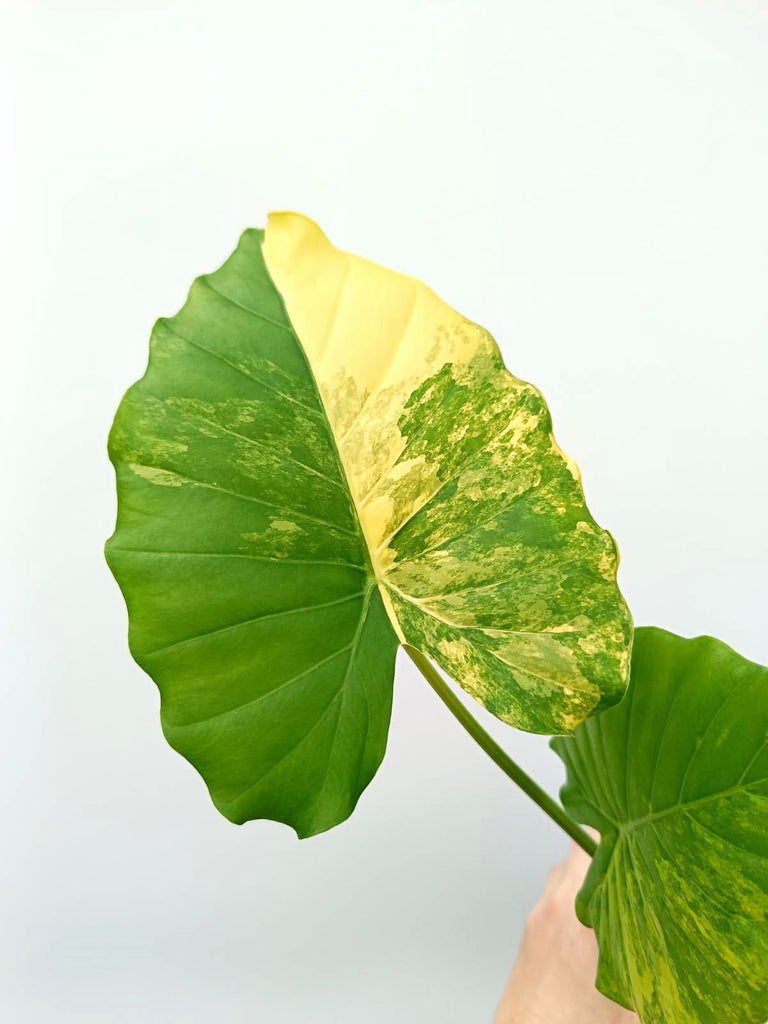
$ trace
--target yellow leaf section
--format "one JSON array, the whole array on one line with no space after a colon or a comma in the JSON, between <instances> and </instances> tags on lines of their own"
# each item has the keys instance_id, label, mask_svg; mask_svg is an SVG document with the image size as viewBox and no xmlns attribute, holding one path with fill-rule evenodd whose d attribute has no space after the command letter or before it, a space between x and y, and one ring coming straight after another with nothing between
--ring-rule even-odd
<instances>
[{"instance_id":1,"label":"yellow leaf section","mask_svg":"<svg viewBox=\"0 0 768 1024\"><path fill-rule=\"evenodd\" d=\"M307 355L329 417L377 576L381 578L392 563L392 551L384 544L395 514L402 522L424 505L438 483L436 471L423 457L417 462L398 463L407 443L397 423L413 391L446 364L467 365L484 349L489 355L496 347L488 332L458 314L421 282L335 248L315 222L295 213L270 214L263 244L266 265L285 303L289 317ZM412 476L416 469L425 485L410 497L410 504L395 510L395 499L379 485L395 476Z\"/></svg>"},{"instance_id":2,"label":"yellow leaf section","mask_svg":"<svg viewBox=\"0 0 768 1024\"><path fill-rule=\"evenodd\" d=\"M312 369L333 431L385 605L399 639L428 653L498 717L531 731L569 732L595 708L618 701L626 684L631 627L628 613L615 584L617 557L611 537L597 527L584 506L577 469L554 442L547 408L538 391L506 372L496 343L487 331L458 314L421 282L335 248L314 221L293 213L271 214L262 244L265 262Z\"/></svg>"}]
</instances>

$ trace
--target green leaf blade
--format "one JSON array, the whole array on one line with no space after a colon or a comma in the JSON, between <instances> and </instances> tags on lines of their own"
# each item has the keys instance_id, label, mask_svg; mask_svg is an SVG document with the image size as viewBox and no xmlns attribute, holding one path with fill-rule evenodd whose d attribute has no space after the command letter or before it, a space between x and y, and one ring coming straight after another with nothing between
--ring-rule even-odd
<instances>
[{"instance_id":1,"label":"green leaf blade","mask_svg":"<svg viewBox=\"0 0 768 1024\"><path fill-rule=\"evenodd\" d=\"M131 653L158 684L162 700L161 719L167 740L200 771L219 810L236 823L263 817L284 821L305 837L344 821L375 772L385 751L397 641L375 587L370 561L328 423L309 368L262 260L261 233L248 232L225 267L193 284L187 304L175 318L160 321L153 333L148 371L123 399L110 436L110 452L117 470L119 502L117 530L107 546L107 559L123 590L129 610Z\"/></svg>"},{"instance_id":2,"label":"green leaf blade","mask_svg":"<svg viewBox=\"0 0 768 1024\"><path fill-rule=\"evenodd\" d=\"M169 712L162 713L163 727L168 741L197 767L207 782L217 807L230 820L240 823L256 818L271 818L289 823L302 838L329 827L326 822L346 819L377 770L385 744L391 704L394 651L389 623L376 590L369 587L365 594L351 602L346 625L327 614L326 620L316 615L310 645L286 658L282 645L296 646L292 635L283 633L271 660L252 667L253 675L270 680L268 688L255 692L249 688L247 699L191 722L177 723ZM369 663L374 654L384 671L370 671ZM184 714L189 714L190 695L184 694ZM341 635L343 645L328 651ZM246 652L255 646L251 637ZM251 667L246 654L241 661Z\"/></svg>"},{"instance_id":3,"label":"green leaf blade","mask_svg":"<svg viewBox=\"0 0 768 1024\"><path fill-rule=\"evenodd\" d=\"M597 986L614 1000L635 1009L645 1023L761 1024L768 1015L768 756L768 670L746 660L712 637L685 640L657 629L636 630L630 690L624 702L581 726L571 738L552 741L569 773L561 798L574 817L601 830L602 841L576 904L581 920L596 930L601 950Z\"/></svg>"}]
</instances>

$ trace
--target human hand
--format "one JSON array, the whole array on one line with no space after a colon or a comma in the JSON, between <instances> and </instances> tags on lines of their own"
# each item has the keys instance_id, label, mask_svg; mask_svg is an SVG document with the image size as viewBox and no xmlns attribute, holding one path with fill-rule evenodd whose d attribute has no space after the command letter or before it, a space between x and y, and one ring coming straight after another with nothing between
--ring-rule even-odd
<instances>
[{"instance_id":1,"label":"human hand","mask_svg":"<svg viewBox=\"0 0 768 1024\"><path fill-rule=\"evenodd\" d=\"M575 914L574 901L590 862L589 856L574 843L567 860L556 865L550 874L541 897L528 917L519 955L494 1019L494 1024L629 1024L640 1021L637 1016L601 995L595 987L598 956L598 948L594 932L580 923Z\"/></svg>"}]
</instances>

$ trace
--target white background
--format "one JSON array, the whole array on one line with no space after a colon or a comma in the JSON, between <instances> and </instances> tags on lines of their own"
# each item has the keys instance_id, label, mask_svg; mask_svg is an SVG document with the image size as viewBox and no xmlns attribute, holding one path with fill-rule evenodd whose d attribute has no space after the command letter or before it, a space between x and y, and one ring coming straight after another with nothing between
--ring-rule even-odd
<instances>
[{"instance_id":1,"label":"white background","mask_svg":"<svg viewBox=\"0 0 768 1024\"><path fill-rule=\"evenodd\" d=\"M196 773L161 739L156 688L128 658L125 609L100 553L114 517L113 477L104 449L109 423L122 392L143 370L151 324L179 308L193 277L222 263L245 226L261 226L269 208L294 208L314 216L337 244L419 277L496 336L514 373L537 384L549 399L560 444L580 463L591 510L617 536L623 555L620 581L637 619L688 634L713 632L747 655L768 663L765 621L768 268L768 10L762 0L611 0L312 2L5 2L0 5L2 195L2 642L0 1014L11 1022L462 1024L489 1022L529 909L550 866L567 848L562 836L473 746L407 664L399 664L389 755L353 819L337 831L302 843L276 823L233 827L215 812ZM545 741L498 726L494 733L554 793L562 774Z\"/></svg>"}]
</instances>

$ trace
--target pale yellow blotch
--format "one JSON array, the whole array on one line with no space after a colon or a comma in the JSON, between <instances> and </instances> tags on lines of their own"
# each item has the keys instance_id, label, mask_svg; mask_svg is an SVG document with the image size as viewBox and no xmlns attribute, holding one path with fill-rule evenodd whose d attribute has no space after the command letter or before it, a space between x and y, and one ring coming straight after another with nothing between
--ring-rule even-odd
<instances>
[{"instance_id":1,"label":"pale yellow blotch","mask_svg":"<svg viewBox=\"0 0 768 1024\"><path fill-rule=\"evenodd\" d=\"M294 522L288 521L286 520L274 519L269 522L269 528L277 531L290 533L301 532L301 528Z\"/></svg>"},{"instance_id":2,"label":"pale yellow blotch","mask_svg":"<svg viewBox=\"0 0 768 1024\"><path fill-rule=\"evenodd\" d=\"M241 539L249 545L253 542L263 548L266 539L268 543L271 556L280 559L286 558L292 553L295 537L303 532L301 527L297 523L273 517L263 531L241 533Z\"/></svg>"},{"instance_id":3,"label":"pale yellow blotch","mask_svg":"<svg viewBox=\"0 0 768 1024\"><path fill-rule=\"evenodd\" d=\"M563 712L561 715L561 721L562 733L565 735L572 733L576 728L585 719L583 714L578 715L567 712Z\"/></svg>"},{"instance_id":4,"label":"pale yellow blotch","mask_svg":"<svg viewBox=\"0 0 768 1024\"><path fill-rule=\"evenodd\" d=\"M177 474L155 467L132 463L129 463L129 469L138 476L155 485L170 487L183 487L184 481Z\"/></svg>"},{"instance_id":5,"label":"pale yellow blotch","mask_svg":"<svg viewBox=\"0 0 768 1024\"><path fill-rule=\"evenodd\" d=\"M445 639L439 640L437 647L440 652L451 664L461 667L462 677L462 687L469 693L480 700L487 696L488 688L486 680L477 670L474 663L476 655L469 643L462 638L453 640Z\"/></svg>"},{"instance_id":6,"label":"pale yellow blotch","mask_svg":"<svg viewBox=\"0 0 768 1024\"><path fill-rule=\"evenodd\" d=\"M568 684L571 691L578 690L592 694L595 688L581 673L573 653L547 633L541 632L532 637L510 632L487 630L488 634L503 637L505 641L495 649L494 655L513 667L517 667L531 674L538 687L553 691ZM531 680L527 688L532 688L534 684ZM546 671L546 678L539 674Z\"/></svg>"}]
</instances>

